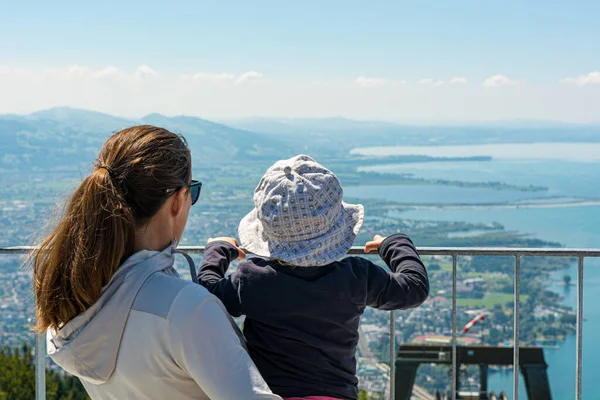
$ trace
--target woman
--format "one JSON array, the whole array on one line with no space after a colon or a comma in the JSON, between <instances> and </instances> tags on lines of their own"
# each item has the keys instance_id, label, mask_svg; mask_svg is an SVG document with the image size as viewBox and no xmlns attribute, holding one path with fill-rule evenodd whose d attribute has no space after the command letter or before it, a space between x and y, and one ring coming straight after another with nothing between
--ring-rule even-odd
<instances>
[{"instance_id":1,"label":"woman","mask_svg":"<svg viewBox=\"0 0 600 400\"><path fill-rule=\"evenodd\" d=\"M177 244L184 231L190 208L199 199L201 183L191 179L191 155L184 138L161 128L150 126L137 126L120 131L107 140L100 153L95 170L85 179L68 201L64 216L32 255L36 303L37 331L48 331L48 355L65 370L79 377L92 399L280 399L271 392L247 354L220 301L199 285L179 278L173 267Z\"/></svg>"}]
</instances>

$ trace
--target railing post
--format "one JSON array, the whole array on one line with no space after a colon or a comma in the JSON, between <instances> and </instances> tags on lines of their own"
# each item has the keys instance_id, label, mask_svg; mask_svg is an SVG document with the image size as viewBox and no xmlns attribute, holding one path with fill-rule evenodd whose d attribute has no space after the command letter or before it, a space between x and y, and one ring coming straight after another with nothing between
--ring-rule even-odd
<instances>
[{"instance_id":1,"label":"railing post","mask_svg":"<svg viewBox=\"0 0 600 400\"><path fill-rule=\"evenodd\" d=\"M452 400L456 400L457 392L457 295L456 291L457 283L457 258L456 254L452 254Z\"/></svg>"},{"instance_id":2,"label":"railing post","mask_svg":"<svg viewBox=\"0 0 600 400\"><path fill-rule=\"evenodd\" d=\"M46 356L46 337L45 333L36 333L35 352L35 362L36 400L46 400L46 370L45 366Z\"/></svg>"},{"instance_id":3,"label":"railing post","mask_svg":"<svg viewBox=\"0 0 600 400\"><path fill-rule=\"evenodd\" d=\"M389 376L390 374L389 383L389 400L395 400L395 361L396 357L395 334L395 311L391 309L390 314L390 320L389 324L390 334L390 358L389 356L390 369Z\"/></svg>"},{"instance_id":4,"label":"railing post","mask_svg":"<svg viewBox=\"0 0 600 400\"><path fill-rule=\"evenodd\" d=\"M584 257L580 255L578 259L577 290L577 320L576 345L577 349L576 354L576 400L582 400L582 348L583 314L583 273Z\"/></svg>"},{"instance_id":5,"label":"railing post","mask_svg":"<svg viewBox=\"0 0 600 400\"><path fill-rule=\"evenodd\" d=\"M513 367L513 396L514 400L518 400L519 369L519 321L520 299L520 268L521 256L515 253L514 285L514 332L513 348L514 352Z\"/></svg>"}]
</instances>

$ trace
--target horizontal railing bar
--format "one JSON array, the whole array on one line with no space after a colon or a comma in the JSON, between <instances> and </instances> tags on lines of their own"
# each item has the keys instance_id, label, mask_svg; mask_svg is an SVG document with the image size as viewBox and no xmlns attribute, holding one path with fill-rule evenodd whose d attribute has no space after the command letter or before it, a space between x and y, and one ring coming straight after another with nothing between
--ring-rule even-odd
<instances>
[{"instance_id":1,"label":"horizontal railing bar","mask_svg":"<svg viewBox=\"0 0 600 400\"><path fill-rule=\"evenodd\" d=\"M420 255L463 256L520 256L524 257L531 256L575 257L600 257L600 249L588 248L519 248L497 247L418 247L417 249ZM0 255L5 254L25 254L34 249L36 246L15 246L13 247L0 247ZM178 249L192 254L202 254L206 246L179 246ZM348 254L364 254L363 247L358 247L354 246L348 252Z\"/></svg>"},{"instance_id":2,"label":"horizontal railing bar","mask_svg":"<svg viewBox=\"0 0 600 400\"><path fill-rule=\"evenodd\" d=\"M421 255L470 256L475 256L479 255L484 256L545 256L570 257L600 257L600 249L579 248L515 248L493 247L422 247L417 249Z\"/></svg>"}]
</instances>

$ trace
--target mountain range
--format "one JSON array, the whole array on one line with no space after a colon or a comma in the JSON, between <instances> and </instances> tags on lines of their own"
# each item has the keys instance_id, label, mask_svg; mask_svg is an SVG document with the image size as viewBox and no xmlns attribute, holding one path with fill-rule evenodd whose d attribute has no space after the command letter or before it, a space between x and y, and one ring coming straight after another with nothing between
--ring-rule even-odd
<instances>
[{"instance_id":1,"label":"mountain range","mask_svg":"<svg viewBox=\"0 0 600 400\"><path fill-rule=\"evenodd\" d=\"M229 126L258 132L275 133L285 136L308 135L315 137L335 137L339 143L340 136L355 143L354 147L365 146L408 145L436 145L496 143L556 142L600 142L600 124L583 124L547 121L498 121L460 124L454 123L430 125L421 124L412 125L380 121L359 121L340 117L332 118L270 118L254 117L242 119L222 121Z\"/></svg>"},{"instance_id":2,"label":"mountain range","mask_svg":"<svg viewBox=\"0 0 600 400\"><path fill-rule=\"evenodd\" d=\"M0 169L5 170L30 170L49 168L70 168L75 165L80 166L87 164L96 157L104 141L113 133L126 127L142 124L156 125L184 135L192 151L195 166L207 166L212 164L246 160L250 162L265 158L272 159L290 146L269 135L256 133L223 125L195 117L180 116L176 117L168 117L158 114L151 114L137 120L117 117L93 111L61 107L37 112L27 115L0 115Z\"/></svg>"},{"instance_id":3,"label":"mountain range","mask_svg":"<svg viewBox=\"0 0 600 400\"><path fill-rule=\"evenodd\" d=\"M299 118L252 118L228 121L224 124L190 116L166 116L154 113L139 119L123 118L93 111L63 107L59 107L23 115L8 114L0 115L0 171L23 171L53 168L79 168L87 166L94 160L105 140L113 133L123 128L139 124L150 124L164 127L185 136L192 150L194 166L209 167L215 164L236 163L268 163L300 153L306 153L321 159L347 158L351 149L358 147L376 146L473 144L482 143L573 142L600 142L600 125L537 123L501 123L482 126L473 125L455 126L415 126L377 121L358 121L342 118L305 119Z\"/></svg>"}]
</instances>

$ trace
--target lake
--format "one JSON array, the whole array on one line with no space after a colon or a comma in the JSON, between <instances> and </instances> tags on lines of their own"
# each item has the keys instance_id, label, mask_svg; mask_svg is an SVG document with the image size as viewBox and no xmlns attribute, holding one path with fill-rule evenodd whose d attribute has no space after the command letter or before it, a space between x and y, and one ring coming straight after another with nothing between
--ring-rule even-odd
<instances>
[{"instance_id":1,"label":"lake","mask_svg":"<svg viewBox=\"0 0 600 400\"><path fill-rule=\"evenodd\" d=\"M525 199L542 199L550 197L575 197L585 199L600 199L600 144L531 143L527 144L384 148L357 149L353 153L384 156L413 154L443 157L492 156L492 161L414 163L363 167L368 171L404 174L412 174L418 178L479 182L496 181L516 185L537 185L549 187L548 192L532 192L498 191L487 189L471 189L443 186L421 186L401 185L389 187L362 187L346 189L346 196L360 198L380 198L403 203L423 204L428 203L465 203L472 204L499 201L515 202ZM508 230L516 230L545 240L557 241L567 247L600 247L600 206L586 206L558 207L546 206L542 208L513 208L417 209L395 214L408 219L480 222L484 223L499 222ZM583 398L594 398L597 391L596 373L600 368L600 342L596 341L594 334L600 330L600 292L600 260L589 259L585 261L584 286ZM570 337L556 349L546 349L545 354L554 399L574 399L575 379L575 337ZM512 399L512 374L490 374L489 390L505 390ZM556 283L551 288L563 295L565 304L576 306L576 288L565 289ZM559 280L567 273L576 281L576 266L568 270L556 273L554 279ZM525 398L525 389L521 381L519 396Z\"/></svg>"},{"instance_id":2,"label":"lake","mask_svg":"<svg viewBox=\"0 0 600 400\"><path fill-rule=\"evenodd\" d=\"M485 203L492 204L532 200L551 196L545 192L530 192L514 190L494 190L486 188L464 188L452 186L434 185L362 185L348 187L344 189L344 195L348 198L384 198L393 200L396 202L405 204L429 204L433 203L456 204L480 204Z\"/></svg>"},{"instance_id":3,"label":"lake","mask_svg":"<svg viewBox=\"0 0 600 400\"><path fill-rule=\"evenodd\" d=\"M600 162L600 143L558 143L515 143L468 145L438 146L394 146L357 148L352 150L350 154L381 157L388 156L415 155L437 157L462 157L489 156L496 160L508 159L513 160L556 160L582 162Z\"/></svg>"}]
</instances>

